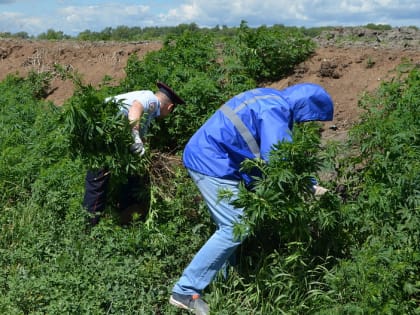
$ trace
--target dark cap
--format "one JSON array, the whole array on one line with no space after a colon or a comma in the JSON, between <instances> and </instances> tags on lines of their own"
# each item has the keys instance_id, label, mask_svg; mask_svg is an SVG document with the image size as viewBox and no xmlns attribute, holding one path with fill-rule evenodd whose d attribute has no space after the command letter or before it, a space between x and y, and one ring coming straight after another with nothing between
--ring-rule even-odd
<instances>
[{"instance_id":1,"label":"dark cap","mask_svg":"<svg viewBox=\"0 0 420 315\"><path fill-rule=\"evenodd\" d=\"M164 83L159 81L157 83L157 87L158 87L160 92L164 93L174 104L185 104L185 101L180 97L168 86Z\"/></svg>"}]
</instances>

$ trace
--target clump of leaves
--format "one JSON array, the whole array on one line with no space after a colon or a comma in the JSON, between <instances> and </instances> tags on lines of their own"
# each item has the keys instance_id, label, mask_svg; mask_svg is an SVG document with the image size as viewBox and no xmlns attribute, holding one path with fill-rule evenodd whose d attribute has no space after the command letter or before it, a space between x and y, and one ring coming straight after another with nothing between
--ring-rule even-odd
<instances>
[{"instance_id":1,"label":"clump of leaves","mask_svg":"<svg viewBox=\"0 0 420 315\"><path fill-rule=\"evenodd\" d=\"M52 73L47 71L47 72L36 73L35 71L30 71L26 79L30 85L34 97L38 99L44 98L48 96L51 81L53 77Z\"/></svg>"},{"instance_id":2,"label":"clump of leaves","mask_svg":"<svg viewBox=\"0 0 420 315\"><path fill-rule=\"evenodd\" d=\"M293 131L293 142L281 142L274 146L268 163L263 163L259 161L247 160L244 164L244 170L257 167L262 174L262 178L257 178L251 190L243 190L237 205L245 208L246 217L245 221L253 234L257 231L264 230L266 236L268 231L274 231L282 240L304 242L313 241L312 236L335 226L339 215L339 206L336 200L328 193L322 198L315 198L311 189L314 178L323 164L319 153L320 149L320 142L317 124L307 124L295 127ZM275 226L281 223L281 230L269 228Z\"/></svg>"},{"instance_id":3,"label":"clump of leaves","mask_svg":"<svg viewBox=\"0 0 420 315\"><path fill-rule=\"evenodd\" d=\"M258 82L278 80L290 72L295 66L309 57L314 51L316 45L299 30L283 27L279 25L270 28L262 26L255 29L248 27L246 22L242 22L235 40L239 59L249 75Z\"/></svg>"},{"instance_id":4,"label":"clump of leaves","mask_svg":"<svg viewBox=\"0 0 420 315\"><path fill-rule=\"evenodd\" d=\"M45 74L40 74L38 79L33 72L28 79L9 75L0 85L0 95L1 118L0 131L0 187L3 192L0 201L14 202L30 195L31 185L38 175L41 168L62 159L67 154L67 143L59 122L59 110L52 104L38 99L39 95L37 95L38 87L34 85L37 80L43 80Z\"/></svg>"},{"instance_id":5,"label":"clump of leaves","mask_svg":"<svg viewBox=\"0 0 420 315\"><path fill-rule=\"evenodd\" d=\"M132 142L130 129L130 125L127 118L120 112L118 102L113 100L106 101L104 95L90 86L81 86L79 91L64 104L63 117L65 131L68 135L72 154L81 158L89 169L97 169L105 167L110 170L116 175L123 174L129 174L138 170L141 163L138 157L130 153L129 149Z\"/></svg>"}]
</instances>

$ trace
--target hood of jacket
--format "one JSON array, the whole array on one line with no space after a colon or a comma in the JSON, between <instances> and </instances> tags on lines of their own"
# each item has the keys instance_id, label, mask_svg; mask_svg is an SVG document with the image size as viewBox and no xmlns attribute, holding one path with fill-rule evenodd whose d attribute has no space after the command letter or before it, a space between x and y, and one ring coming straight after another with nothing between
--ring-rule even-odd
<instances>
[{"instance_id":1,"label":"hood of jacket","mask_svg":"<svg viewBox=\"0 0 420 315\"><path fill-rule=\"evenodd\" d=\"M308 83L301 83L282 90L282 97L289 103L293 116L293 122L298 123L309 121L332 121L334 111L332 98L322 87L316 84Z\"/></svg>"}]
</instances>

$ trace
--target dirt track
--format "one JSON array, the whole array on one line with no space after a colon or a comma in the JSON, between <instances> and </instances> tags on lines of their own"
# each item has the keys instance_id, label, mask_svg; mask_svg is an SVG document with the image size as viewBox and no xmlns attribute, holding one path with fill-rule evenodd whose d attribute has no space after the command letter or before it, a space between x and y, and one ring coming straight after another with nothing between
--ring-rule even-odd
<instances>
[{"instance_id":1,"label":"dirt track","mask_svg":"<svg viewBox=\"0 0 420 315\"><path fill-rule=\"evenodd\" d=\"M381 82L389 80L396 75L395 68L403 62L409 62L420 66L420 31L413 33L408 33L403 30L394 30L385 34L376 32L350 29L360 39L355 42L347 42L343 39L346 31L339 29L331 33L317 38L319 47L311 58L297 67L293 75L270 85L276 88L282 88L298 82L309 82L320 83L329 91L335 101L335 114L334 121L325 125L324 137L341 139L345 137L347 129L359 118L358 98L365 92L375 90ZM82 75L84 82L97 86L106 75L112 78L117 82L125 76L124 68L128 58L132 54L136 54L141 57L150 51L159 49L162 45L158 42L122 43L102 42L42 41L7 39L0 39L0 80L4 79L8 73L17 73L24 76L29 70L42 71L52 70L54 63L72 68ZM72 95L73 87L71 83L57 78L53 80L50 94L48 99L59 105ZM329 127L338 127L335 131Z\"/></svg>"}]
</instances>

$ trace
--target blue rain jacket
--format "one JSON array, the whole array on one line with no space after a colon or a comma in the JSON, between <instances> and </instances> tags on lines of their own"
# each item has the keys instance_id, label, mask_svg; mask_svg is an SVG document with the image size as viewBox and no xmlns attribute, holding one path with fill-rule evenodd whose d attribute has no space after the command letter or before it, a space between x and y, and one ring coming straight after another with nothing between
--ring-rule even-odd
<instances>
[{"instance_id":1,"label":"blue rain jacket","mask_svg":"<svg viewBox=\"0 0 420 315\"><path fill-rule=\"evenodd\" d=\"M269 88L258 88L244 92L232 98L224 105L232 109L247 128L259 146L261 158L268 162L269 153L279 141L292 141L291 132L294 123L309 121L330 121L333 117L333 103L331 97L321 86L310 83L302 83L280 90ZM240 164L246 159L251 159L255 158L243 136L228 117L219 109L199 128L186 145L183 155L183 162L185 167L206 175L220 178L250 181L249 175L239 172Z\"/></svg>"}]
</instances>

